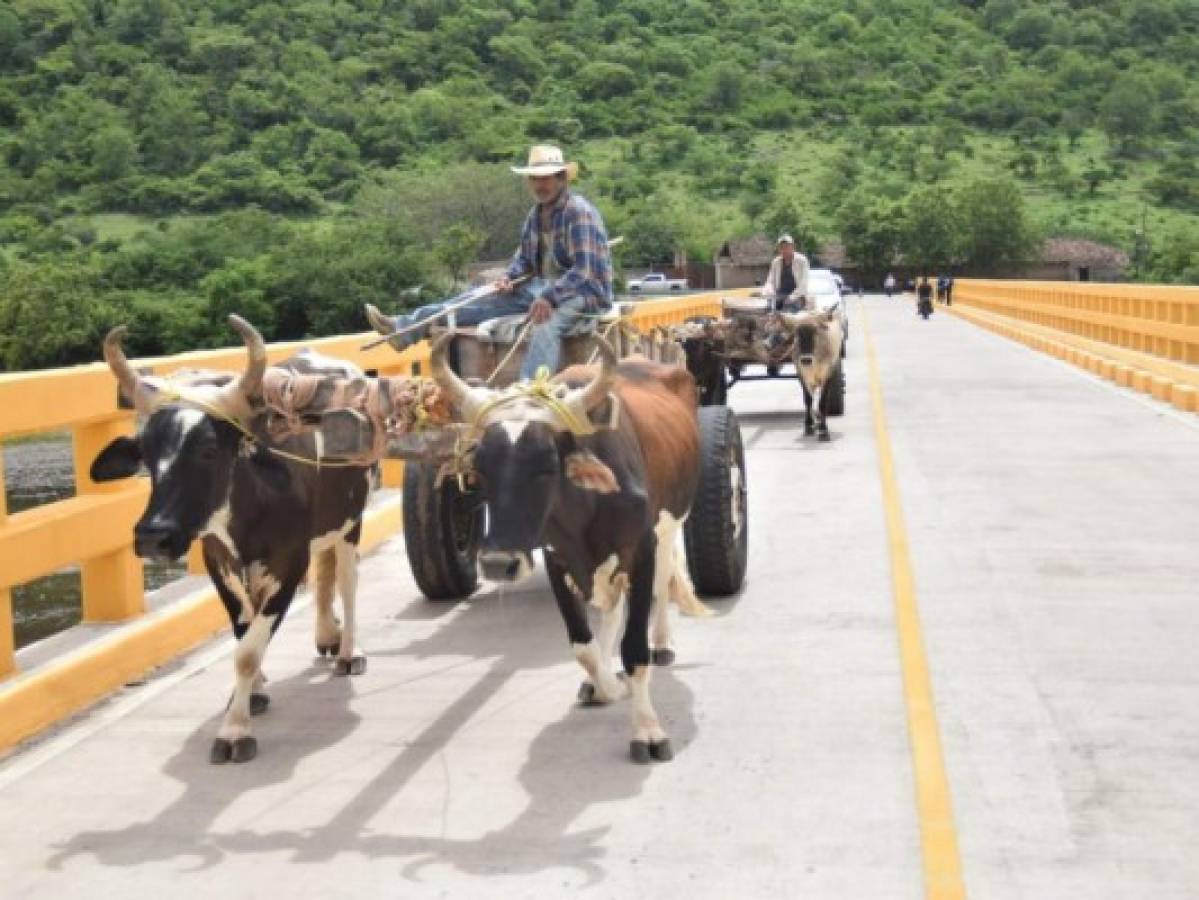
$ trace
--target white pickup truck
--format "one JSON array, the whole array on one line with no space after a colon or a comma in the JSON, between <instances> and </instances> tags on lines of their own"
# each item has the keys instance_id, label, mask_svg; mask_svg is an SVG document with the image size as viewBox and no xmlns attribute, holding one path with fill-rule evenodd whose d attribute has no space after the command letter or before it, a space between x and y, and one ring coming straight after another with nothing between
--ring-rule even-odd
<instances>
[{"instance_id":1,"label":"white pickup truck","mask_svg":"<svg viewBox=\"0 0 1199 900\"><path fill-rule=\"evenodd\" d=\"M628 289L630 293L678 292L687 289L689 285L686 279L668 279L663 273L649 273L641 279L633 279L628 282Z\"/></svg>"}]
</instances>

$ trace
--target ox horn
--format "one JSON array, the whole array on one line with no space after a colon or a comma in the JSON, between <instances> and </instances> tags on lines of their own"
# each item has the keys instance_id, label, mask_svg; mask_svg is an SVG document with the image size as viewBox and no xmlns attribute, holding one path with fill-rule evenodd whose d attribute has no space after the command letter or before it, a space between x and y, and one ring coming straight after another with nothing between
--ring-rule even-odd
<instances>
[{"instance_id":1,"label":"ox horn","mask_svg":"<svg viewBox=\"0 0 1199 900\"><path fill-rule=\"evenodd\" d=\"M595 341L601 364L600 372L586 385L576 390L568 397L566 402L577 415L584 417L607 398L611 391L615 377L618 360L615 351L605 339L597 335Z\"/></svg>"},{"instance_id":2,"label":"ox horn","mask_svg":"<svg viewBox=\"0 0 1199 900\"><path fill-rule=\"evenodd\" d=\"M431 375L435 382L446 395L451 405L457 408L464 420L471 421L483 403L479 391L471 387L454 372L448 362L449 347L454 337L454 333L448 333L441 336L434 344L431 350L430 369Z\"/></svg>"},{"instance_id":3,"label":"ox horn","mask_svg":"<svg viewBox=\"0 0 1199 900\"><path fill-rule=\"evenodd\" d=\"M103 354L106 362L117 379L121 389L137 411L144 414L150 412L156 404L158 388L134 370L123 351L122 341L128 329L124 324L110 329L103 342Z\"/></svg>"},{"instance_id":4,"label":"ox horn","mask_svg":"<svg viewBox=\"0 0 1199 900\"><path fill-rule=\"evenodd\" d=\"M230 387L230 392L238 399L250 404L261 394L262 384L267 365L267 355L264 341L259 331L247 321L236 314L229 314L227 322L243 339L247 350L248 358L246 369Z\"/></svg>"}]
</instances>

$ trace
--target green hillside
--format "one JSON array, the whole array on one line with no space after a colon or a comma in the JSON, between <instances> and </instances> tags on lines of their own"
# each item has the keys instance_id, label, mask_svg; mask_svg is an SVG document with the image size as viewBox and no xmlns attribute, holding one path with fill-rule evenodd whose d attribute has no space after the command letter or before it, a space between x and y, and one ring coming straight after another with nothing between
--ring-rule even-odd
<instances>
[{"instance_id":1,"label":"green hillside","mask_svg":"<svg viewBox=\"0 0 1199 900\"><path fill-rule=\"evenodd\" d=\"M141 0L0 0L0 367L21 368L95 358L98 336L111 321L132 321L134 350L156 352L227 341L222 315L235 308L261 323L269 337L295 337L361 327L360 302L394 306L403 288L423 283L426 295L445 289L467 259L506 256L528 199L507 168L535 141L558 142L585 165L580 189L597 201L613 231L626 234L625 263L667 260L677 247L704 259L726 238L784 226L799 232L810 249L834 237L871 270L896 256L971 271L997 270L1048 236L1092 237L1131 252L1140 279L1199 282L1199 0L1148 0L1099 3L732 0L585 0L280 2Z\"/></svg>"}]
</instances>

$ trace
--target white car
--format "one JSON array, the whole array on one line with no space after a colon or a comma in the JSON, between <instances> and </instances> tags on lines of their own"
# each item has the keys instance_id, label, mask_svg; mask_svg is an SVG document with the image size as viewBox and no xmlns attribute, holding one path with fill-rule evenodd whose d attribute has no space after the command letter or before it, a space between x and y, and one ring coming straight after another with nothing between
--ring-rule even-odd
<instances>
[{"instance_id":1,"label":"white car","mask_svg":"<svg viewBox=\"0 0 1199 900\"><path fill-rule=\"evenodd\" d=\"M827 269L810 269L808 277L807 296L812 308L819 310L836 310L841 322L844 338L842 349L844 353L849 333L849 325L846 305L834 273Z\"/></svg>"},{"instance_id":2,"label":"white car","mask_svg":"<svg viewBox=\"0 0 1199 900\"><path fill-rule=\"evenodd\" d=\"M650 273L641 278L628 281L628 290L632 293L654 293L679 292L688 288L688 281L684 279L669 279L662 273Z\"/></svg>"}]
</instances>

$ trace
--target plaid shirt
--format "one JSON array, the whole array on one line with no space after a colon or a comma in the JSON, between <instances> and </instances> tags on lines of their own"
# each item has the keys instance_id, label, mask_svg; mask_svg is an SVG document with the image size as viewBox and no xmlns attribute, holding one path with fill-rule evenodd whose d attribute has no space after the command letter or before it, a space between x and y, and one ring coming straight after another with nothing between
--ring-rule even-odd
<instances>
[{"instance_id":1,"label":"plaid shirt","mask_svg":"<svg viewBox=\"0 0 1199 900\"><path fill-rule=\"evenodd\" d=\"M612 267L605 227L599 211L582 197L564 189L554 204L552 216L553 254L562 272L559 278L548 286L541 294L556 308L563 300L573 297L583 297L587 312L595 313L607 309L612 303ZM524 223L519 246L508 269L508 277L512 279L528 274L538 275L539 206L533 206Z\"/></svg>"}]
</instances>

